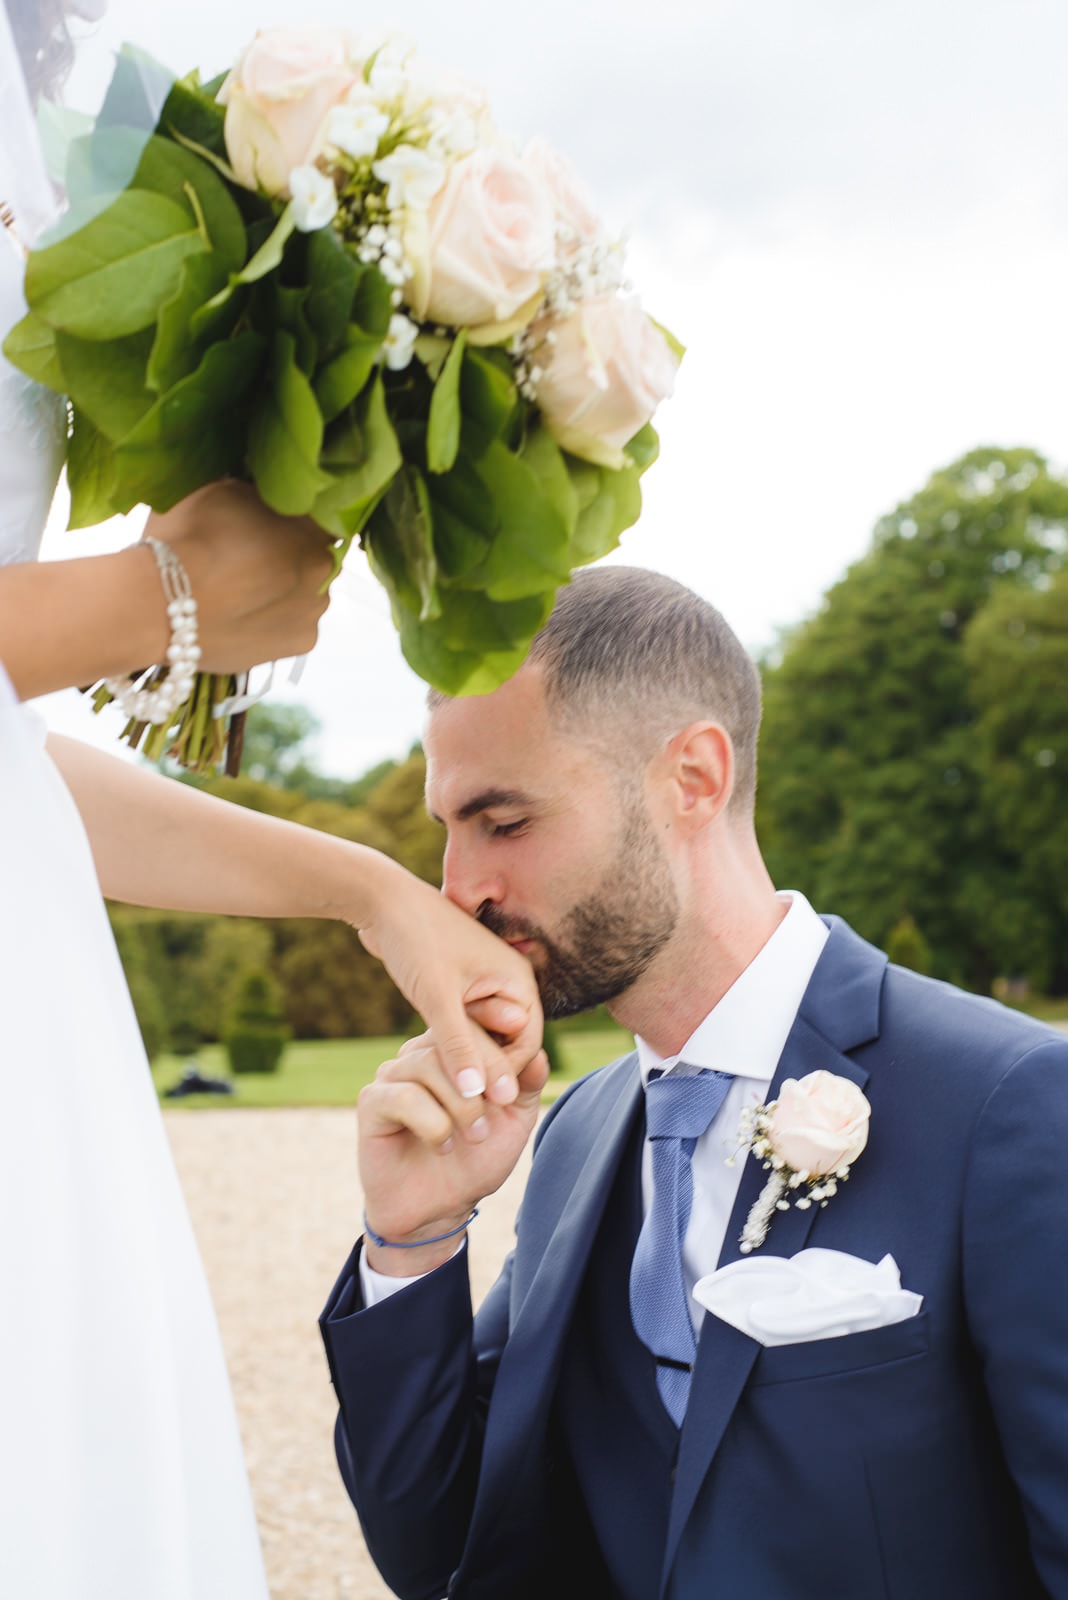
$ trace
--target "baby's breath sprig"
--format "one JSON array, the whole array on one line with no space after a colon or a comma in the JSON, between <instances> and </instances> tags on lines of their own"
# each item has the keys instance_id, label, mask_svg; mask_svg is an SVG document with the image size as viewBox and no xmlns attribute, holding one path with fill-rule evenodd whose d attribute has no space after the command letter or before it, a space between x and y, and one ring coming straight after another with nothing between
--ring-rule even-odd
<instances>
[{"instance_id":1,"label":"baby's breath sprig","mask_svg":"<svg viewBox=\"0 0 1068 1600\"><path fill-rule=\"evenodd\" d=\"M837 1192L839 1184L849 1179L851 1168L847 1160L815 1170L792 1167L778 1150L776 1144L775 1115L780 1103L774 1100L742 1111L739 1121L739 1147L727 1163L734 1166L739 1150L750 1150L770 1175L749 1213L740 1237L739 1246L743 1254L750 1253L764 1242L775 1212L789 1210L791 1205L804 1212L816 1204L823 1208Z\"/></svg>"}]
</instances>

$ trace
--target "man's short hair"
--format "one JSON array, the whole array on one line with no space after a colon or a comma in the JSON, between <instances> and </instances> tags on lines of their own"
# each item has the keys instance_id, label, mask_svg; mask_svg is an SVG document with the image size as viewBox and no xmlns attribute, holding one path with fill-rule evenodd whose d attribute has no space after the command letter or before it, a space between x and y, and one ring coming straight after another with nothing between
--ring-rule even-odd
<instances>
[{"instance_id":1,"label":"man's short hair","mask_svg":"<svg viewBox=\"0 0 1068 1600\"><path fill-rule=\"evenodd\" d=\"M761 687L758 669L718 610L691 590L664 575L644 569L607 565L579 570L558 592L551 616L533 641L527 660L543 671L547 704L556 723L571 735L594 744L622 771L638 776L661 747L677 732L695 721L714 721L725 727L736 755L732 809L739 815L751 813L756 789L756 754L761 712ZM428 702L432 708L444 698L432 693Z\"/></svg>"}]
</instances>

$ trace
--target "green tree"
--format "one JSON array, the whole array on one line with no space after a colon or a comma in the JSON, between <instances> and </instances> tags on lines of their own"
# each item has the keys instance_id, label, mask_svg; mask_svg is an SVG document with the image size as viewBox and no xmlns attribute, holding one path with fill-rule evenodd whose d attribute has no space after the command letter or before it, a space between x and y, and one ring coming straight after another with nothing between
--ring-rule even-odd
<instances>
[{"instance_id":1,"label":"green tree","mask_svg":"<svg viewBox=\"0 0 1068 1600\"><path fill-rule=\"evenodd\" d=\"M251 970L244 975L239 985L234 1003L225 1026L224 1038L233 1073L277 1071L291 1031L283 1014L281 989L271 974L264 970Z\"/></svg>"},{"instance_id":2,"label":"green tree","mask_svg":"<svg viewBox=\"0 0 1068 1600\"><path fill-rule=\"evenodd\" d=\"M911 913L930 943L933 971L986 990L1002 965L1003 951L987 886L1013 867L987 800L988 786L964 641L972 624L998 594L1038 595L1061 568L1068 548L1068 486L1031 450L981 449L937 472L920 492L879 523L869 552L829 591L818 613L784 638L778 659L764 663L765 717L761 744L758 826L772 874L781 885L799 887L820 907L840 912L872 941L884 946L894 925Z\"/></svg>"},{"instance_id":3,"label":"green tree","mask_svg":"<svg viewBox=\"0 0 1068 1600\"><path fill-rule=\"evenodd\" d=\"M284 988L286 1015L298 1038L365 1037L407 1030L413 1020L411 1008L395 986L383 966L364 950L355 931L343 923L312 919L284 919L275 925L277 940L274 968Z\"/></svg>"},{"instance_id":4,"label":"green tree","mask_svg":"<svg viewBox=\"0 0 1068 1600\"><path fill-rule=\"evenodd\" d=\"M148 1059L153 1060L165 1047L168 1041L168 1024L166 1010L158 982L151 965L148 954L134 927L113 917L112 927Z\"/></svg>"},{"instance_id":5,"label":"green tree","mask_svg":"<svg viewBox=\"0 0 1068 1600\"><path fill-rule=\"evenodd\" d=\"M296 704L274 704L261 701L251 707L246 717L241 768L242 776L281 787L301 787L290 782L294 771L303 766L308 743L320 730L320 722L306 707Z\"/></svg>"},{"instance_id":6,"label":"green tree","mask_svg":"<svg viewBox=\"0 0 1068 1600\"><path fill-rule=\"evenodd\" d=\"M269 967L274 951L274 937L267 923L252 919L228 917L206 918L202 945L193 969L193 980L199 996L198 1021L205 1038L221 1039L238 990L248 971Z\"/></svg>"},{"instance_id":7,"label":"green tree","mask_svg":"<svg viewBox=\"0 0 1068 1600\"><path fill-rule=\"evenodd\" d=\"M437 886L441 883L445 833L443 826L432 820L426 810L424 795L426 764L422 749L416 749L403 764L394 767L373 789L366 801L366 810L388 842L387 851L411 872Z\"/></svg>"},{"instance_id":8,"label":"green tree","mask_svg":"<svg viewBox=\"0 0 1068 1600\"><path fill-rule=\"evenodd\" d=\"M907 915L898 921L890 931L886 941L886 952L890 960L899 965L921 973L929 973L931 969L931 953L929 945L912 917Z\"/></svg>"},{"instance_id":9,"label":"green tree","mask_svg":"<svg viewBox=\"0 0 1068 1600\"><path fill-rule=\"evenodd\" d=\"M1001 973L1028 978L1034 989L1068 993L1068 569L1062 569L1047 586L999 590L969 626L964 641L972 701L976 714L983 801L997 831L999 871L983 885L987 898L997 903L989 911Z\"/></svg>"}]
</instances>

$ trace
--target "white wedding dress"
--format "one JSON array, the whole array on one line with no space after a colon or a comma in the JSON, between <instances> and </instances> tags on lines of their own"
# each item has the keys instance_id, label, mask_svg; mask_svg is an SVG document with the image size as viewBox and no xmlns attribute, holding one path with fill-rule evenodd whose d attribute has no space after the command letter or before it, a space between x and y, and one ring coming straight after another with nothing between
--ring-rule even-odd
<instances>
[{"instance_id":1,"label":"white wedding dress","mask_svg":"<svg viewBox=\"0 0 1068 1600\"><path fill-rule=\"evenodd\" d=\"M268 1593L237 1423L213 1310L79 814L44 749L45 726L15 696L0 669L0 1596L5 1600L266 1600ZM32 388L0 357L0 564L34 558L60 467L63 412L55 397ZM24 237L33 237L52 205L6 14L0 3L0 198L12 207ZM0 336L22 313L22 260L0 229Z\"/></svg>"}]
</instances>

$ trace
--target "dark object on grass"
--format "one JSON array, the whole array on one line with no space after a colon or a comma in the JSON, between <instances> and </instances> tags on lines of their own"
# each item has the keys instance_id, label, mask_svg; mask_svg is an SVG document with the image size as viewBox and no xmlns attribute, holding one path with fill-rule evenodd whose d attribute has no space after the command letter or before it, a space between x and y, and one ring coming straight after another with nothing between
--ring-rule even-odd
<instances>
[{"instance_id":1,"label":"dark object on grass","mask_svg":"<svg viewBox=\"0 0 1068 1600\"><path fill-rule=\"evenodd\" d=\"M200 1093L209 1093L230 1095L234 1094L234 1087L229 1081L203 1076L195 1066L186 1067L180 1080L164 1092L164 1098L178 1098Z\"/></svg>"}]
</instances>

